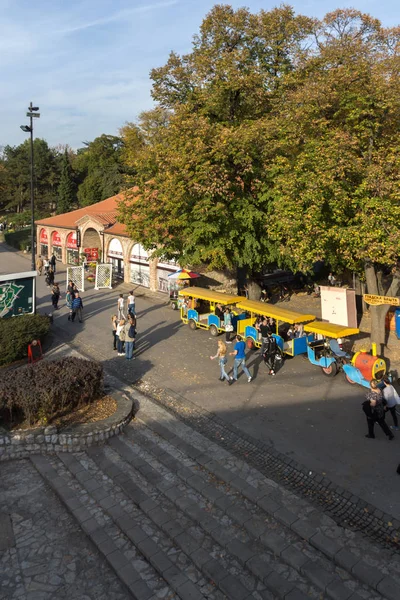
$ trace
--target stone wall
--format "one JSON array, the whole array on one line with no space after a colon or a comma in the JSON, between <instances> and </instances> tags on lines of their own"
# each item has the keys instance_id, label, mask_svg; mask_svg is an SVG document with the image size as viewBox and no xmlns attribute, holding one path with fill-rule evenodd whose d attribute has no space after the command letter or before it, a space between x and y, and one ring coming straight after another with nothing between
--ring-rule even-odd
<instances>
[{"instance_id":1,"label":"stone wall","mask_svg":"<svg viewBox=\"0 0 400 600\"><path fill-rule=\"evenodd\" d=\"M10 432L0 428L0 461L26 457L32 454L43 454L61 452L76 452L92 445L104 442L111 437L120 434L133 417L134 411L134 404L132 399L128 398L119 392L113 392L112 397L117 401L117 409L114 414L104 420L92 423L78 425L58 431L56 427L52 426L39 428L14 430Z\"/></svg>"}]
</instances>

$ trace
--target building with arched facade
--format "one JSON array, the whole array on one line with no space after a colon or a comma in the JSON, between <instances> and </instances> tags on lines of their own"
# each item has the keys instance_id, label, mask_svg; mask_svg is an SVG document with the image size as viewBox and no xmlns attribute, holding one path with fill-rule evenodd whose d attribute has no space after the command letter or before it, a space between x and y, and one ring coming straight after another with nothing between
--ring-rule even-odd
<instances>
[{"instance_id":1,"label":"building with arched facade","mask_svg":"<svg viewBox=\"0 0 400 600\"><path fill-rule=\"evenodd\" d=\"M136 242L130 238L124 225L117 221L118 202L123 199L123 194L119 194L103 201L77 210L36 221L36 253L44 258L54 254L57 260L64 264L74 266L81 264L84 254L89 262L93 261L112 263L115 276L125 282L139 284L149 288L153 291L168 292L168 275L181 268L172 261L163 261L156 258L152 259L142 245Z\"/></svg>"}]
</instances>

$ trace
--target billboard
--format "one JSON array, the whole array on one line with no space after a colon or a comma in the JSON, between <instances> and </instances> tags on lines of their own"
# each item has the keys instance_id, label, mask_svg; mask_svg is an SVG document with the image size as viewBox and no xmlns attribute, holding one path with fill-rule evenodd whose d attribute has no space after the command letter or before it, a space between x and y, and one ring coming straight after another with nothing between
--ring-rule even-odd
<instances>
[{"instance_id":1,"label":"billboard","mask_svg":"<svg viewBox=\"0 0 400 600\"><path fill-rule=\"evenodd\" d=\"M35 299L36 271L28 271L30 272L16 273L4 275L0 275L0 318L8 318L25 314L33 314L35 311Z\"/></svg>"}]
</instances>

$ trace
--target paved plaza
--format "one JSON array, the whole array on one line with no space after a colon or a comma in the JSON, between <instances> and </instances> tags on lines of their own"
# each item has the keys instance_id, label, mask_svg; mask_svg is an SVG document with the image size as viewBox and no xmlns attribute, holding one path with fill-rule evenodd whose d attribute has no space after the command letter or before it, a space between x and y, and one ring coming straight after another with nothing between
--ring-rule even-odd
<instances>
[{"instance_id":1,"label":"paved plaza","mask_svg":"<svg viewBox=\"0 0 400 600\"><path fill-rule=\"evenodd\" d=\"M300 357L287 362L279 375L271 381L255 353L247 362L256 379L249 385L244 377L231 387L219 382L217 365L209 360L217 343L204 331L193 332L180 324L178 314L167 307L165 297L138 290L138 353L132 364L113 354L110 322L119 290L96 291L91 288L84 295L84 325L68 323L65 307L55 314L49 358L61 351L99 359L104 363L109 384L133 396L140 410L121 436L81 453L40 456L1 464L0 515L0 597L27 600L62 598L208 599L283 598L294 600L310 598L399 600L400 594L400 557L395 533L400 515L400 483L395 471L399 456L398 439L391 443L379 436L373 444L364 438L365 425L361 411L363 389L347 386L342 379L327 379ZM0 248L0 271L27 270L28 260L4 246ZM41 278L38 288L40 312L51 312L49 291ZM66 280L63 271L57 279Z\"/></svg>"}]
</instances>

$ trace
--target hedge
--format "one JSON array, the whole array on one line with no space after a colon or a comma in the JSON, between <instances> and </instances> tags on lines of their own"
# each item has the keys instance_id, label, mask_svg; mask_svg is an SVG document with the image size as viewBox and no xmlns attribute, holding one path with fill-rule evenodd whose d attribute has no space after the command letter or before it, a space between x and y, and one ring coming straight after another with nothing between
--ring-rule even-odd
<instances>
[{"instance_id":1,"label":"hedge","mask_svg":"<svg viewBox=\"0 0 400 600\"><path fill-rule=\"evenodd\" d=\"M27 246L31 246L31 228L25 228L18 231L10 232L6 232L4 236L7 244L19 250L24 251Z\"/></svg>"},{"instance_id":2,"label":"hedge","mask_svg":"<svg viewBox=\"0 0 400 600\"><path fill-rule=\"evenodd\" d=\"M6 365L20 359L27 357L27 346L35 339L40 339L42 342L49 330L50 324L49 318L46 316L38 315L24 315L8 318L0 319L0 365Z\"/></svg>"},{"instance_id":3,"label":"hedge","mask_svg":"<svg viewBox=\"0 0 400 600\"><path fill-rule=\"evenodd\" d=\"M70 412L75 408L92 402L103 395L103 369L100 363L74 357L69 357L53 361L45 361L32 365L22 367L16 370L11 377L5 378L0 389L0 424L11 427L23 423L31 425L36 424L44 425L50 423L54 417Z\"/></svg>"}]
</instances>

